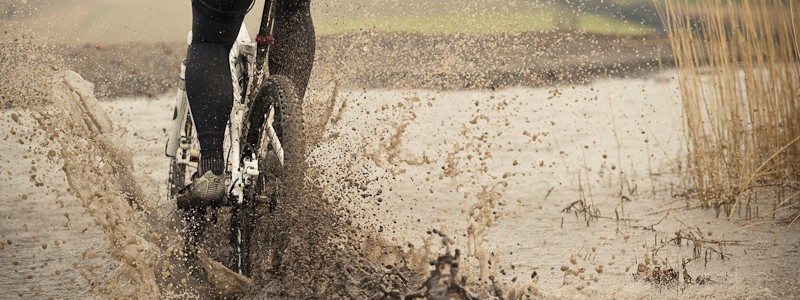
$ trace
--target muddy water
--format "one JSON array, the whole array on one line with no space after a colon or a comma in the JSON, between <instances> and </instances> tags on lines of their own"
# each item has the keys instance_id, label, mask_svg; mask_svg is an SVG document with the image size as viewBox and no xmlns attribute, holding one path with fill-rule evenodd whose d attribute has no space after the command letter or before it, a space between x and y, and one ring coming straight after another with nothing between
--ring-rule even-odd
<instances>
[{"instance_id":1,"label":"muddy water","mask_svg":"<svg viewBox=\"0 0 800 300\"><path fill-rule=\"evenodd\" d=\"M792 263L799 260L800 234L797 227L738 227L745 223L715 218L712 210L666 210L686 205L672 196L684 191L681 156L685 154L677 86L672 72L644 79L602 80L591 85L494 91L342 90L321 83L313 89L306 108L307 122L313 124L309 182L315 187L306 197L287 204L277 219L284 224L288 250L281 262L285 271L277 277L270 273L267 259L254 279L256 288L243 292L249 296L365 298L380 293L376 280L388 265L407 270L409 283L398 288L418 288L429 261L445 251L433 229L443 231L462 253L461 271L471 289L488 297L494 284L506 298L517 296L631 298L728 297L739 298L788 297L798 294L797 276ZM138 297L203 298L210 293L207 285L185 275L180 248L180 227L173 203L164 199L167 160L161 154L172 98L95 101L91 85L76 74L53 67L32 83L41 103L4 102L2 154L3 188L6 192L0 203L0 257L4 263L0 283L6 297L32 298ZM720 249L729 257L696 260L685 267L688 274L709 276L714 283L667 289L632 280L632 275L642 261L680 269L680 260L692 258L692 247L665 243L677 230L693 230L713 239L741 241ZM209 249L225 247L223 227L209 228ZM23 74L16 66L3 66Z\"/></svg>"}]
</instances>

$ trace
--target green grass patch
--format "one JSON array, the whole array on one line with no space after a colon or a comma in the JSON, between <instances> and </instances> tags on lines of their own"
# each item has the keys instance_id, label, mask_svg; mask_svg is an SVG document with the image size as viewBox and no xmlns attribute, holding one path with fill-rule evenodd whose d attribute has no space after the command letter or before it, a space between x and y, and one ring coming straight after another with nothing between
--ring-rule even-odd
<instances>
[{"instance_id":1,"label":"green grass patch","mask_svg":"<svg viewBox=\"0 0 800 300\"><path fill-rule=\"evenodd\" d=\"M578 29L587 32L603 34L630 35L638 35L655 33L656 29L652 27L640 24L633 24L624 20L615 18L605 15L601 15L584 15L579 18L578 25Z\"/></svg>"},{"instance_id":2,"label":"green grass patch","mask_svg":"<svg viewBox=\"0 0 800 300\"><path fill-rule=\"evenodd\" d=\"M576 17L570 22L563 22L564 15L552 10L540 10L535 12L494 14L484 14L479 16L457 15L419 15L404 17L397 16L362 19L329 19L315 22L316 31L318 35L326 35L367 30L387 32L412 32L435 33L512 33L536 31L567 30L577 30L593 33L627 35L634 35L652 33L656 31L654 28L639 24L632 24L620 19L598 14L592 15L586 14Z\"/></svg>"},{"instance_id":3,"label":"green grass patch","mask_svg":"<svg viewBox=\"0 0 800 300\"><path fill-rule=\"evenodd\" d=\"M314 22L318 34L323 35L367 30L397 32L449 33L487 33L531 31L548 30L553 28L553 19L549 12L538 12L532 14L528 13L522 14L487 14L480 16L454 15L439 16L431 15L422 15L403 17L396 16L388 17L364 19L327 20L327 22Z\"/></svg>"}]
</instances>

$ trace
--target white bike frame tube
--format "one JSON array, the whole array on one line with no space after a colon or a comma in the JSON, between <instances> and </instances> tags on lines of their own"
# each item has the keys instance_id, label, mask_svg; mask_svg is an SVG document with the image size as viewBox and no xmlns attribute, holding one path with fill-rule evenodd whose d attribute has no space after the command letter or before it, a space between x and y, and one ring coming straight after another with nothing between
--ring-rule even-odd
<instances>
[{"instance_id":1,"label":"white bike frame tube","mask_svg":"<svg viewBox=\"0 0 800 300\"><path fill-rule=\"evenodd\" d=\"M176 157L178 148L179 148L189 109L188 99L185 90L185 73L186 69L185 62L181 62L179 88L176 97L175 108L173 112L173 117L172 122L168 136L167 144L165 151L166 156L171 157ZM191 45L192 36L192 32L190 31L187 37L187 45Z\"/></svg>"},{"instance_id":2,"label":"white bike frame tube","mask_svg":"<svg viewBox=\"0 0 800 300\"><path fill-rule=\"evenodd\" d=\"M230 144L227 161L230 169L232 179L228 186L228 190L233 194L238 204L244 203L244 189L245 185L249 184L249 178L253 176L252 170L247 170L252 168L250 163L246 166L241 164L242 160L240 147L241 143L241 135L244 113L247 108L242 98L242 91L238 81L241 75L236 68L236 63L240 54L240 46L249 45L253 44L250 40L249 34L243 23L236 41L233 46L229 58L229 62L231 67L234 98L233 105L228 125L228 140ZM247 51L246 55L250 58L247 63L251 64L248 68L248 72L252 72L252 61L255 54L251 51ZM254 78L249 78L251 85ZM248 47L247 48L254 49L254 47Z\"/></svg>"},{"instance_id":3,"label":"white bike frame tube","mask_svg":"<svg viewBox=\"0 0 800 300\"><path fill-rule=\"evenodd\" d=\"M173 118L168 137L167 145L165 151L166 156L171 157L175 157L180 144L181 135L185 127L184 125L186 121L189 108L188 101L184 87L185 73L185 64L181 63L181 86L178 90L176 98L175 108L173 112Z\"/></svg>"}]
</instances>

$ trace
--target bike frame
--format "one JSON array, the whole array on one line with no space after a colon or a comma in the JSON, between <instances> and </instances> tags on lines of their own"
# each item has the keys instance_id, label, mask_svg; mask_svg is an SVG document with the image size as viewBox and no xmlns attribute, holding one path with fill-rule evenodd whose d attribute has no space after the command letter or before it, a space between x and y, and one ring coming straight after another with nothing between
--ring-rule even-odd
<instances>
[{"instance_id":1,"label":"bike frame","mask_svg":"<svg viewBox=\"0 0 800 300\"><path fill-rule=\"evenodd\" d=\"M255 78L247 76L251 59L255 55L253 43L249 41L249 35L243 24L238 37L237 41L232 48L229 59L231 64L232 78L237 79L233 86L234 96L234 100L226 135L228 152L226 160L229 166L231 175L231 182L228 183L228 189L238 204L242 204L244 200L244 187L253 183L253 178L257 177L259 173L257 157L253 154L252 157L240 158L241 150L241 143L244 115L249 106L247 102L249 91L243 91L238 81L242 79L248 80L248 86L252 85Z\"/></svg>"}]
</instances>

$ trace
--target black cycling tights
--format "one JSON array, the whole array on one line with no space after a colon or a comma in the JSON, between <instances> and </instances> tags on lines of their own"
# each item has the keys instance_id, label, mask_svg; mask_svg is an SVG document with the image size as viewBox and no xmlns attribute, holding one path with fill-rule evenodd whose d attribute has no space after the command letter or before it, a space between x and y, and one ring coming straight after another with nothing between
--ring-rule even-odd
<instances>
[{"instance_id":1,"label":"black cycling tights","mask_svg":"<svg viewBox=\"0 0 800 300\"><path fill-rule=\"evenodd\" d=\"M201 149L201 156L204 161L210 159L221 161L223 156L224 131L232 108L233 98L233 91L229 59L229 52L237 36L244 17L253 0L192 0L193 23L192 28L192 41L189 47L186 65L186 90ZM310 0L277 0L276 6L274 35L275 43L271 49L268 64L272 74L283 75L290 79L294 85L298 97L303 98L312 68L315 50L315 35L310 10ZM225 167L215 162L210 169L220 175Z\"/></svg>"}]
</instances>

